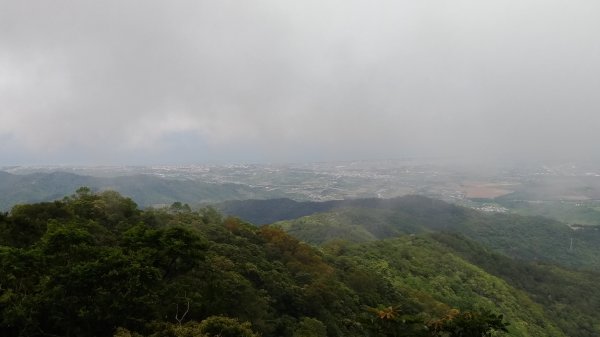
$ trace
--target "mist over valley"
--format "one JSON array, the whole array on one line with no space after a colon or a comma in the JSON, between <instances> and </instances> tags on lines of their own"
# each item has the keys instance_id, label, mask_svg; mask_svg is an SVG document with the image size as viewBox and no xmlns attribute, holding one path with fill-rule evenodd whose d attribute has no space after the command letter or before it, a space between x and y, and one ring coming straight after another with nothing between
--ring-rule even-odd
<instances>
[{"instance_id":1,"label":"mist over valley","mask_svg":"<svg viewBox=\"0 0 600 337\"><path fill-rule=\"evenodd\" d=\"M600 336L600 127L600 3L592 1L526 0L456 1L243 0L0 1L0 337L596 337Z\"/></svg>"}]
</instances>

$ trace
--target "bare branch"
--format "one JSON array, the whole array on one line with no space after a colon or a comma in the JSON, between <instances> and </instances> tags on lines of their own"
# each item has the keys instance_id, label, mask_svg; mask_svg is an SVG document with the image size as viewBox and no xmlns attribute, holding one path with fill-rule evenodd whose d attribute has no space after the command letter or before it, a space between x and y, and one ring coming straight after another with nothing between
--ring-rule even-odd
<instances>
[{"instance_id":1,"label":"bare branch","mask_svg":"<svg viewBox=\"0 0 600 337\"><path fill-rule=\"evenodd\" d=\"M184 298L185 298L187 302L186 306L187 305L185 312L182 315L180 319L179 314L179 306L177 303L176 308L176 313L175 318L180 326L181 326L182 322L189 311L190 305L190 301L187 297L187 293L185 293Z\"/></svg>"}]
</instances>

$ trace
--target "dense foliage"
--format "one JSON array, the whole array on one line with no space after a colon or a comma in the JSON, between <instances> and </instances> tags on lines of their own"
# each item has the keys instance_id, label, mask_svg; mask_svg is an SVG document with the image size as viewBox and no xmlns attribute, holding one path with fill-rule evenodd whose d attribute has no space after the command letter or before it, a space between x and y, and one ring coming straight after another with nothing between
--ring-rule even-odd
<instances>
[{"instance_id":1,"label":"dense foliage","mask_svg":"<svg viewBox=\"0 0 600 337\"><path fill-rule=\"evenodd\" d=\"M570 270L566 268L546 263L514 260L507 257L491 251L483 246L455 234L441 233L434 233L431 237L448 247L457 255L480 267L489 273L501 278L514 287L527 293L530 298L543 305L544 310L562 330L571 336L600 336L600 289L597 285L600 278L600 272Z\"/></svg>"},{"instance_id":2,"label":"dense foliage","mask_svg":"<svg viewBox=\"0 0 600 337\"><path fill-rule=\"evenodd\" d=\"M461 237L445 240L428 236L405 236L393 239L355 244L343 241L331 241L320 249L303 243L274 226L256 227L234 218L224 218L210 207L194 213L186 204L176 203L169 208L141 211L131 200L113 192L94 193L84 188L62 201L15 206L11 212L0 215L0 336L155 336L289 337L358 336L484 336L506 332L514 336L565 336L569 330L561 322L579 309L554 317L555 311L545 309L538 298L516 288L519 284L504 280L502 273L489 271L470 262L469 241ZM592 323L588 335L597 332ZM582 318L587 323L592 315Z\"/></svg>"},{"instance_id":3,"label":"dense foliage","mask_svg":"<svg viewBox=\"0 0 600 337\"><path fill-rule=\"evenodd\" d=\"M441 201L419 196L407 196L388 200L374 199L355 200L336 203L340 207L335 207L326 212L317 213L291 220L276 223L294 236L309 243L320 244L329 240L341 238L357 242L388 238L403 234L415 234L439 231L450 231L459 233L496 251L518 259L547 261L571 267L596 270L600 271L600 231L595 227L582 227L574 229L561 222L542 217L526 216L504 213L486 213L449 204Z\"/></svg>"}]
</instances>

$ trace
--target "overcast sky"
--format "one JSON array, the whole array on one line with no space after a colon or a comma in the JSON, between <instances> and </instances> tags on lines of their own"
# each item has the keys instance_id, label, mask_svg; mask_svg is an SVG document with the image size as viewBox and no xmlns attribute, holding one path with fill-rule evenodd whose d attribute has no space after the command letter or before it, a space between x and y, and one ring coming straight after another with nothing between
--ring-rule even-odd
<instances>
[{"instance_id":1,"label":"overcast sky","mask_svg":"<svg viewBox=\"0 0 600 337\"><path fill-rule=\"evenodd\" d=\"M339 1L226 1L106 1L18 1L0 0L0 165L25 164L127 164L239 162L289 162L397 158L409 156L474 157L484 160L575 160L600 159L600 2L568 0Z\"/></svg>"}]
</instances>

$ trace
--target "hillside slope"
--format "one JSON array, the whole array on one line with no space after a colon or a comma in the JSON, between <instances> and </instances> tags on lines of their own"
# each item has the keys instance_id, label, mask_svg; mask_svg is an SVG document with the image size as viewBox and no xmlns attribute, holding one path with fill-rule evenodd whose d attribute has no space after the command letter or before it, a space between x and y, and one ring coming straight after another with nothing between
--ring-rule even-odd
<instances>
[{"instance_id":1,"label":"hillside slope","mask_svg":"<svg viewBox=\"0 0 600 337\"><path fill-rule=\"evenodd\" d=\"M180 209L140 211L132 201L113 192L93 193L80 189L77 194L61 201L23 205L0 217L0 334L7 336L30 335L109 336L130 331L153 336L182 336L185 329L197 331L196 335L209 335L210 327L215 325L246 332L242 336L254 336L251 329L263 336L443 336L446 328L500 327L502 318L488 312L502 313L510 323L508 330L510 336L568 336L557 320L523 291L473 264L447 244L428 236L406 236L394 239L353 244L337 241L319 249L300 242L279 229L270 226L256 227L233 218L222 219L212 208L196 212ZM565 310L567 319L578 310ZM578 336L598 336L596 331ZM584 316L585 324L594 325ZM181 315L187 305L186 316Z\"/></svg>"},{"instance_id":2,"label":"hillside slope","mask_svg":"<svg viewBox=\"0 0 600 337\"><path fill-rule=\"evenodd\" d=\"M307 242L318 244L331 240L340 238L358 242L392 237L401 234L415 234L440 230L460 233L467 237L508 256L526 260L540 260L549 261L572 267L600 270L600 231L595 227L573 229L563 223L551 219L502 213L487 213L461 207L436 200L418 196L407 196L388 200L372 199L345 201L324 204L331 210L276 223L291 234Z\"/></svg>"},{"instance_id":3,"label":"hillside slope","mask_svg":"<svg viewBox=\"0 0 600 337\"><path fill-rule=\"evenodd\" d=\"M338 200L334 200L318 202L314 201L296 201L285 198L276 199L232 200L213 205L224 214L239 217L255 224L268 224L279 221L296 219L296 218L320 212L324 212L339 208L350 208L355 207L385 209L393 209L402 208L408 210L414 210L418 212L428 211L438 213L443 211L445 216L452 212L460 212L462 208L434 199L418 196L411 195L407 196L399 197L389 199L373 198ZM426 208L428 203L432 204L430 208Z\"/></svg>"}]
</instances>

